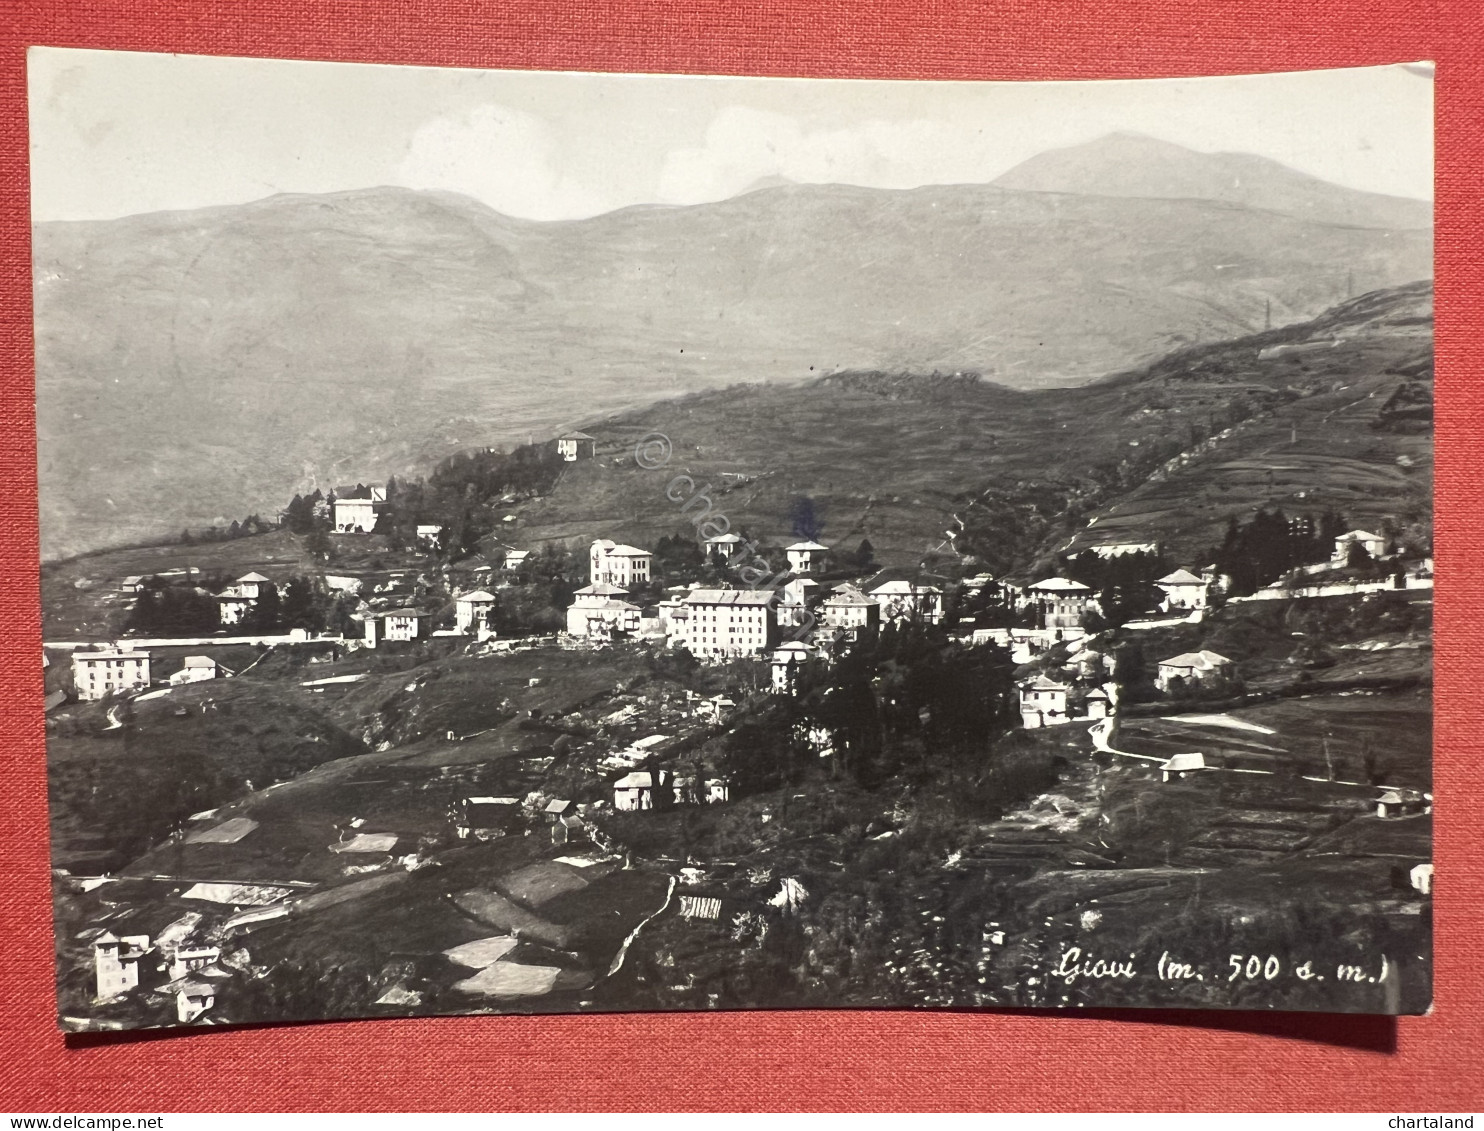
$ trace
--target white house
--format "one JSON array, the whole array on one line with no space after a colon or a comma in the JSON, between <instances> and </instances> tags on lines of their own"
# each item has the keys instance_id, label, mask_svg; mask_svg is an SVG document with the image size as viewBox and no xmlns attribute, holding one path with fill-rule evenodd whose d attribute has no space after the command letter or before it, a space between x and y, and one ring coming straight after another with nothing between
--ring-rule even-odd
<instances>
[{"instance_id":1,"label":"white house","mask_svg":"<svg viewBox=\"0 0 1484 1131\"><path fill-rule=\"evenodd\" d=\"M105 1000L139 986L139 962L149 950L149 935L139 935L119 937L108 930L94 940L97 999Z\"/></svg>"},{"instance_id":2,"label":"white house","mask_svg":"<svg viewBox=\"0 0 1484 1131\"><path fill-rule=\"evenodd\" d=\"M818 574L824 571L829 548L813 541L801 541L786 547L785 551L791 572L799 575Z\"/></svg>"},{"instance_id":3,"label":"white house","mask_svg":"<svg viewBox=\"0 0 1484 1131\"><path fill-rule=\"evenodd\" d=\"M1024 727L1029 729L1058 724L1069 720L1067 703L1069 686L1049 678L1043 674L1034 679L1021 684L1019 690L1020 711Z\"/></svg>"},{"instance_id":4,"label":"white house","mask_svg":"<svg viewBox=\"0 0 1484 1131\"><path fill-rule=\"evenodd\" d=\"M616 543L607 539L599 539L592 543L590 551L590 582L595 584L602 582L629 588L646 583L651 579L653 554L640 548Z\"/></svg>"},{"instance_id":5,"label":"white house","mask_svg":"<svg viewBox=\"0 0 1484 1131\"><path fill-rule=\"evenodd\" d=\"M455 806L455 833L461 839L489 840L503 836L512 831L518 824L521 813L519 798L504 796L476 796L463 798Z\"/></svg>"},{"instance_id":6,"label":"white house","mask_svg":"<svg viewBox=\"0 0 1484 1131\"><path fill-rule=\"evenodd\" d=\"M1434 865L1430 863L1424 863L1413 866L1409 872L1409 880L1411 887L1421 895L1428 896L1432 894L1433 885Z\"/></svg>"},{"instance_id":7,"label":"white house","mask_svg":"<svg viewBox=\"0 0 1484 1131\"><path fill-rule=\"evenodd\" d=\"M189 656L184 659L182 668L170 676L170 684L175 686L214 679L220 674L215 660L208 656Z\"/></svg>"},{"instance_id":8,"label":"white house","mask_svg":"<svg viewBox=\"0 0 1484 1131\"><path fill-rule=\"evenodd\" d=\"M1196 684L1230 672L1233 662L1229 658L1205 649L1195 652L1181 654L1159 663L1155 685L1162 691L1168 691L1173 680L1178 677L1187 685Z\"/></svg>"},{"instance_id":9,"label":"white house","mask_svg":"<svg viewBox=\"0 0 1484 1131\"><path fill-rule=\"evenodd\" d=\"M488 629L491 615L496 604L496 597L482 589L459 595L455 600L455 610L456 626L460 633L472 634Z\"/></svg>"},{"instance_id":10,"label":"white house","mask_svg":"<svg viewBox=\"0 0 1484 1131\"><path fill-rule=\"evenodd\" d=\"M1357 529L1336 538L1331 562L1340 565L1345 564L1348 560L1351 544L1360 544L1373 560L1385 556L1387 543L1385 538L1376 534Z\"/></svg>"},{"instance_id":11,"label":"white house","mask_svg":"<svg viewBox=\"0 0 1484 1131\"><path fill-rule=\"evenodd\" d=\"M443 533L444 528L438 524L419 524L416 528L416 541L419 547L430 551L439 549L442 545Z\"/></svg>"},{"instance_id":12,"label":"white house","mask_svg":"<svg viewBox=\"0 0 1484 1131\"><path fill-rule=\"evenodd\" d=\"M795 641L782 644L772 655L772 691L777 694L792 696L797 694L800 669L809 659L812 653L806 644Z\"/></svg>"},{"instance_id":13,"label":"white house","mask_svg":"<svg viewBox=\"0 0 1484 1131\"><path fill-rule=\"evenodd\" d=\"M914 621L930 624L938 624L943 618L943 591L937 587L903 580L887 581L869 592L880 608L880 616L883 622Z\"/></svg>"},{"instance_id":14,"label":"white house","mask_svg":"<svg viewBox=\"0 0 1484 1131\"><path fill-rule=\"evenodd\" d=\"M676 621L678 642L698 657L751 656L759 655L771 649L776 641L776 621L772 604L774 596L770 591L697 589L690 592L683 600L687 617Z\"/></svg>"},{"instance_id":15,"label":"white house","mask_svg":"<svg viewBox=\"0 0 1484 1131\"><path fill-rule=\"evenodd\" d=\"M629 594L622 586L598 581L575 591L573 603L567 610L567 631L571 636L588 637L594 635L594 622L602 630L610 631L615 627L622 631L630 632L637 631L641 612L640 608L624 600Z\"/></svg>"},{"instance_id":16,"label":"white house","mask_svg":"<svg viewBox=\"0 0 1484 1131\"><path fill-rule=\"evenodd\" d=\"M568 610L568 633L594 641L608 641L619 635L633 635L639 632L643 618L641 607L621 599L608 597L570 606Z\"/></svg>"},{"instance_id":17,"label":"white house","mask_svg":"<svg viewBox=\"0 0 1484 1131\"><path fill-rule=\"evenodd\" d=\"M1093 720L1107 718L1112 712L1112 700L1109 694L1100 688L1095 688L1086 694L1084 701L1084 717Z\"/></svg>"},{"instance_id":18,"label":"white house","mask_svg":"<svg viewBox=\"0 0 1484 1131\"><path fill-rule=\"evenodd\" d=\"M874 630L879 624L883 606L854 586L845 585L837 588L833 594L824 601L821 608L820 619L824 625L844 631L849 639L856 640L862 635Z\"/></svg>"},{"instance_id":19,"label":"white house","mask_svg":"<svg viewBox=\"0 0 1484 1131\"><path fill-rule=\"evenodd\" d=\"M148 688L150 681L150 653L142 650L77 651L72 656L73 681L79 700L99 700L112 693Z\"/></svg>"},{"instance_id":20,"label":"white house","mask_svg":"<svg viewBox=\"0 0 1484 1131\"><path fill-rule=\"evenodd\" d=\"M1155 584L1165 595L1160 607L1164 611L1192 611L1206 608L1210 582L1182 568L1175 571L1157 580Z\"/></svg>"},{"instance_id":21,"label":"white house","mask_svg":"<svg viewBox=\"0 0 1484 1131\"><path fill-rule=\"evenodd\" d=\"M385 509L386 492L382 485L363 488L352 488L337 490L335 494L333 525L337 533L371 533L375 528L380 512Z\"/></svg>"},{"instance_id":22,"label":"white house","mask_svg":"<svg viewBox=\"0 0 1484 1131\"><path fill-rule=\"evenodd\" d=\"M743 540L738 534L726 533L710 537L706 537L703 541L704 553L708 560L716 553L720 553L723 558L730 559L738 552L738 547L742 546Z\"/></svg>"},{"instance_id":23,"label":"white house","mask_svg":"<svg viewBox=\"0 0 1484 1131\"><path fill-rule=\"evenodd\" d=\"M596 441L594 437L579 431L571 431L557 438L556 447L558 455L567 462L573 462L579 459L592 459L595 455Z\"/></svg>"},{"instance_id":24,"label":"white house","mask_svg":"<svg viewBox=\"0 0 1484 1131\"><path fill-rule=\"evenodd\" d=\"M276 584L258 572L251 572L239 578L232 584L216 595L220 624L231 625L240 623L261 598L267 589L276 590Z\"/></svg>"},{"instance_id":25,"label":"white house","mask_svg":"<svg viewBox=\"0 0 1484 1131\"><path fill-rule=\"evenodd\" d=\"M212 982L200 977L188 976L179 981L175 986L177 1018L180 1023L189 1024L203 1015L214 1006L216 989Z\"/></svg>"},{"instance_id":26,"label":"white house","mask_svg":"<svg viewBox=\"0 0 1484 1131\"><path fill-rule=\"evenodd\" d=\"M651 773L647 771L635 771L624 776L614 783L614 808L619 811L634 811L649 810L654 807L654 782ZM660 788L671 785L672 777L669 771L661 770L658 773Z\"/></svg>"},{"instance_id":27,"label":"white house","mask_svg":"<svg viewBox=\"0 0 1484 1131\"><path fill-rule=\"evenodd\" d=\"M221 948L217 946L200 946L202 947L178 948L171 956L168 973L171 980L176 980L209 967L221 957Z\"/></svg>"},{"instance_id":28,"label":"white house","mask_svg":"<svg viewBox=\"0 0 1484 1131\"><path fill-rule=\"evenodd\" d=\"M119 592L126 594L137 594L143 591L145 587L145 578L140 575L130 575L123 579L119 586Z\"/></svg>"},{"instance_id":29,"label":"white house","mask_svg":"<svg viewBox=\"0 0 1484 1131\"><path fill-rule=\"evenodd\" d=\"M382 642L419 640L428 636L431 624L431 615L424 610L403 608L364 614L366 646L374 647Z\"/></svg>"},{"instance_id":30,"label":"white house","mask_svg":"<svg viewBox=\"0 0 1484 1131\"><path fill-rule=\"evenodd\" d=\"M1161 765L1162 781L1167 783L1173 780L1182 780L1194 773L1209 769L1201 752L1175 754Z\"/></svg>"},{"instance_id":31,"label":"white house","mask_svg":"<svg viewBox=\"0 0 1484 1131\"><path fill-rule=\"evenodd\" d=\"M1065 578L1055 577L1043 580L1027 587L1025 591L1030 602L1036 605L1046 628L1055 629L1079 628L1085 615L1094 606L1092 590L1087 585Z\"/></svg>"},{"instance_id":32,"label":"white house","mask_svg":"<svg viewBox=\"0 0 1484 1131\"><path fill-rule=\"evenodd\" d=\"M782 599L777 605L775 611L776 619L780 625L794 626L806 624L810 608L817 599L820 583L809 577L792 578L782 588Z\"/></svg>"},{"instance_id":33,"label":"white house","mask_svg":"<svg viewBox=\"0 0 1484 1131\"><path fill-rule=\"evenodd\" d=\"M506 571L512 572L517 571L525 565L530 557L532 551L524 550L508 550L503 557L502 568Z\"/></svg>"}]
</instances>

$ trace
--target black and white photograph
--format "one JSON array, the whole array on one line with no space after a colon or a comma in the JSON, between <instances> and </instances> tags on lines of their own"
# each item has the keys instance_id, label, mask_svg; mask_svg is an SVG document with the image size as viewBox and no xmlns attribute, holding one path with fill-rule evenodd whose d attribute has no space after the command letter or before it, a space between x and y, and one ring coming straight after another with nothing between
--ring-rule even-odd
<instances>
[{"instance_id":1,"label":"black and white photograph","mask_svg":"<svg viewBox=\"0 0 1484 1131\"><path fill-rule=\"evenodd\" d=\"M1276 74L1075 82L894 81L478 70L34 48L28 54L42 624L58 1025L68 1032L463 1014L775 1009L1214 1009L1419 1015L1432 1007L1433 65L1426 63Z\"/></svg>"}]
</instances>

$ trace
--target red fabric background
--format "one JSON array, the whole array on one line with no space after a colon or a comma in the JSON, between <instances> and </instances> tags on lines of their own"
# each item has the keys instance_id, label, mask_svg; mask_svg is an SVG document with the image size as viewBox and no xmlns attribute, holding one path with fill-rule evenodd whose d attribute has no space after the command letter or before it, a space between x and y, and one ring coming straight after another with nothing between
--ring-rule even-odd
<instances>
[{"instance_id":1,"label":"red fabric background","mask_svg":"<svg viewBox=\"0 0 1484 1131\"><path fill-rule=\"evenodd\" d=\"M1483 10L1472 0L1255 0L1239 6L1193 0L1001 0L991 3L908 0L680 0L666 5L627 0L327 3L322 0L65 0L22 7L0 2L0 492L0 682L6 738L0 793L0 1111L650 1109L1287 1109L1412 1111L1484 1108L1484 948L1481 944L1481 728L1474 702L1481 675L1480 555L1484 323L1479 224L1484 162ZM1171 1013L1057 1016L1001 1013L867 1012L462 1019L332 1024L67 1044L54 1027L41 710L25 109L24 48L27 44L468 66L908 78L1097 78L1299 69L1431 59L1438 61L1438 360L1437 898L1436 1009L1430 1017L1401 1019Z\"/></svg>"}]
</instances>

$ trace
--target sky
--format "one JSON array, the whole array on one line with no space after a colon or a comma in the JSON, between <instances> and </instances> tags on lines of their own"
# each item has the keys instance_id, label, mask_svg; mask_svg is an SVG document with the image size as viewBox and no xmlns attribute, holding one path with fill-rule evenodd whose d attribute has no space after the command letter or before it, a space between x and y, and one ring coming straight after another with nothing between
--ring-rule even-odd
<instances>
[{"instance_id":1,"label":"sky","mask_svg":"<svg viewBox=\"0 0 1484 1131\"><path fill-rule=\"evenodd\" d=\"M888 188L989 181L1038 152L1089 141L1118 130L1142 133L1198 150L1252 152L1352 188L1432 200L1433 68L1424 64L1217 78L1055 83L926 82L588 74L450 69L33 48L28 53L33 220L93 220L154 211L243 203L282 192L318 193L385 185L463 192L508 215L535 220L579 219L635 204L692 204L725 199L770 178Z\"/></svg>"}]
</instances>

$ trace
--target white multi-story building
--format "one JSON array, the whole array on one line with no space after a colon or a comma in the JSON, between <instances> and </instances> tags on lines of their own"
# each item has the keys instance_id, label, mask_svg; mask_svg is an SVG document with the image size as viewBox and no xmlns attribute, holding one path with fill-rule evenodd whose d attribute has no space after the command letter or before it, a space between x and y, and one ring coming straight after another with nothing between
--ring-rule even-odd
<instances>
[{"instance_id":1,"label":"white multi-story building","mask_svg":"<svg viewBox=\"0 0 1484 1131\"><path fill-rule=\"evenodd\" d=\"M140 962L149 949L150 936L144 935L118 937L110 931L106 931L94 940L96 982L96 995L99 1000L105 1000L139 986Z\"/></svg>"},{"instance_id":2,"label":"white multi-story building","mask_svg":"<svg viewBox=\"0 0 1484 1131\"><path fill-rule=\"evenodd\" d=\"M403 608L365 614L365 643L372 648L382 642L419 640L430 634L431 616L425 610Z\"/></svg>"},{"instance_id":3,"label":"white multi-story building","mask_svg":"<svg viewBox=\"0 0 1484 1131\"><path fill-rule=\"evenodd\" d=\"M150 655L147 651L114 649L76 652L72 656L73 679L78 698L82 700L97 700L115 692L146 689L150 682Z\"/></svg>"},{"instance_id":4,"label":"white multi-story building","mask_svg":"<svg viewBox=\"0 0 1484 1131\"><path fill-rule=\"evenodd\" d=\"M496 604L496 597L485 590L477 590L472 592L459 595L455 600L456 629L461 633L472 634L488 628L491 616Z\"/></svg>"},{"instance_id":5,"label":"white multi-story building","mask_svg":"<svg viewBox=\"0 0 1484 1131\"><path fill-rule=\"evenodd\" d=\"M1023 726L1029 728L1053 725L1068 721L1068 685L1041 675L1034 679L1023 683L1019 686L1019 700Z\"/></svg>"},{"instance_id":6,"label":"white multi-story building","mask_svg":"<svg viewBox=\"0 0 1484 1131\"><path fill-rule=\"evenodd\" d=\"M804 575L824 573L829 548L813 541L801 541L785 548L790 570L793 574Z\"/></svg>"},{"instance_id":7,"label":"white multi-story building","mask_svg":"<svg viewBox=\"0 0 1484 1131\"><path fill-rule=\"evenodd\" d=\"M234 583L216 595L220 623L228 626L240 623L255 606L268 589L276 590L276 584L258 572L251 572L237 579Z\"/></svg>"},{"instance_id":8,"label":"white multi-story building","mask_svg":"<svg viewBox=\"0 0 1484 1131\"><path fill-rule=\"evenodd\" d=\"M385 508L386 494L383 486L372 486L361 489L352 488L336 490L334 506L334 530L340 533L370 533L374 530L380 511Z\"/></svg>"},{"instance_id":9,"label":"white multi-story building","mask_svg":"<svg viewBox=\"0 0 1484 1131\"><path fill-rule=\"evenodd\" d=\"M772 671L772 691L777 694L792 696L798 693L800 668L811 658L810 648L802 643L795 641L782 644L773 654L771 663Z\"/></svg>"},{"instance_id":10,"label":"white multi-story building","mask_svg":"<svg viewBox=\"0 0 1484 1131\"><path fill-rule=\"evenodd\" d=\"M942 590L932 585L921 585L907 580L896 580L887 582L872 590L870 595L878 604L883 622L914 621L934 625L941 622L944 611Z\"/></svg>"},{"instance_id":11,"label":"white multi-story building","mask_svg":"<svg viewBox=\"0 0 1484 1131\"><path fill-rule=\"evenodd\" d=\"M681 644L697 657L733 657L761 655L772 648L776 640L777 628L773 608L774 594L768 591L697 589L682 598L687 614L684 620L675 622L678 629L676 643Z\"/></svg>"},{"instance_id":12,"label":"white multi-story building","mask_svg":"<svg viewBox=\"0 0 1484 1131\"><path fill-rule=\"evenodd\" d=\"M649 582L652 574L652 553L639 548L615 543L607 538L593 541L590 551L590 583L606 583L627 589Z\"/></svg>"},{"instance_id":13,"label":"white multi-story building","mask_svg":"<svg viewBox=\"0 0 1484 1131\"><path fill-rule=\"evenodd\" d=\"M1038 607L1043 627L1050 629L1063 629L1080 628L1084 617L1089 610L1095 607L1093 591L1086 585L1066 578L1054 577L1028 586L1025 591L1025 600Z\"/></svg>"},{"instance_id":14,"label":"white multi-story building","mask_svg":"<svg viewBox=\"0 0 1484 1131\"><path fill-rule=\"evenodd\" d=\"M1158 663L1155 683L1159 690L1168 691L1178 677L1187 688L1229 674L1233 671L1233 661L1222 655L1205 649L1196 652L1184 653Z\"/></svg>"},{"instance_id":15,"label":"white multi-story building","mask_svg":"<svg viewBox=\"0 0 1484 1131\"><path fill-rule=\"evenodd\" d=\"M1155 584L1165 595L1160 607L1162 611L1193 611L1207 608L1210 582L1182 568L1157 580Z\"/></svg>"},{"instance_id":16,"label":"white multi-story building","mask_svg":"<svg viewBox=\"0 0 1484 1131\"><path fill-rule=\"evenodd\" d=\"M850 639L857 639L863 634L874 630L880 623L882 605L853 586L840 586L821 606L820 619L824 625L843 631Z\"/></svg>"}]
</instances>

